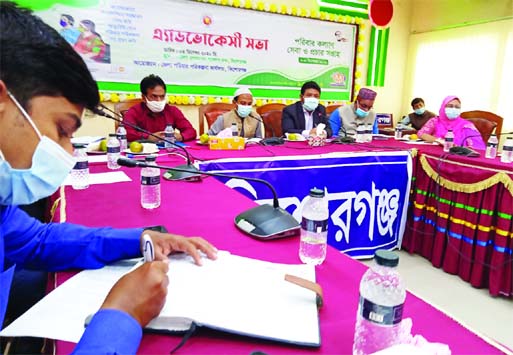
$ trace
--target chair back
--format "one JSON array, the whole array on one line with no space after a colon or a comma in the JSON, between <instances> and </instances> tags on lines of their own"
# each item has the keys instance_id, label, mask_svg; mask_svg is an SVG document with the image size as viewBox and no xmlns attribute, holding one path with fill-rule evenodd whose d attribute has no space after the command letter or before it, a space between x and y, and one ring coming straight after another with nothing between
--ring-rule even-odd
<instances>
[{"instance_id":1,"label":"chair back","mask_svg":"<svg viewBox=\"0 0 513 355\"><path fill-rule=\"evenodd\" d=\"M257 113L261 116L265 113L271 111L276 111L274 110L282 111L286 106L285 104L279 103L269 103L271 104L266 104L256 108Z\"/></svg>"},{"instance_id":2,"label":"chair back","mask_svg":"<svg viewBox=\"0 0 513 355\"><path fill-rule=\"evenodd\" d=\"M205 125L204 123L206 119L207 125L207 131L218 117L224 113L232 110L235 106L234 104L220 103L213 103L211 104L201 105L198 110L199 115L198 120L199 118L199 135L205 134Z\"/></svg>"},{"instance_id":3,"label":"chair back","mask_svg":"<svg viewBox=\"0 0 513 355\"><path fill-rule=\"evenodd\" d=\"M333 111L334 111L340 107L341 106L343 105L328 105L326 108L326 115L329 117Z\"/></svg>"},{"instance_id":4,"label":"chair back","mask_svg":"<svg viewBox=\"0 0 513 355\"><path fill-rule=\"evenodd\" d=\"M117 115L116 119L121 117L124 118L125 113L133 106L142 102L144 101L140 98L136 98L138 99L133 99L118 103L114 105L114 111ZM117 129L119 125L119 122L115 121L115 129Z\"/></svg>"},{"instance_id":5,"label":"chair back","mask_svg":"<svg viewBox=\"0 0 513 355\"><path fill-rule=\"evenodd\" d=\"M261 114L262 120L264 125L265 133L265 138L276 137L283 137L282 126L282 110L270 110L272 111L267 111Z\"/></svg>"},{"instance_id":6,"label":"chair back","mask_svg":"<svg viewBox=\"0 0 513 355\"><path fill-rule=\"evenodd\" d=\"M485 143L487 142L490 136L495 130L495 134L499 137L502 131L503 118L491 112L485 111L476 110L474 111L467 111L461 113L461 117L470 121L472 121L476 128L480 133Z\"/></svg>"}]
</instances>

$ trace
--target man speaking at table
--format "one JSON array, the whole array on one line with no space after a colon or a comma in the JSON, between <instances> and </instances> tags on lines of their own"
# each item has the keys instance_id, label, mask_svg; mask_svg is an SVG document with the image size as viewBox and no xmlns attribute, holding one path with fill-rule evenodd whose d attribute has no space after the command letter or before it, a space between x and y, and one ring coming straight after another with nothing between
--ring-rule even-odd
<instances>
[{"instance_id":1,"label":"man speaking at table","mask_svg":"<svg viewBox=\"0 0 513 355\"><path fill-rule=\"evenodd\" d=\"M300 100L295 103L284 108L282 115L282 129L283 133L297 133L301 134L306 138L311 135L316 135L316 126L322 123L326 125L325 132L326 130L327 137L331 137L332 133L326 114L326 110L324 106L319 103L321 93L321 89L317 83L310 80L302 85L300 93Z\"/></svg>"},{"instance_id":2,"label":"man speaking at table","mask_svg":"<svg viewBox=\"0 0 513 355\"><path fill-rule=\"evenodd\" d=\"M89 228L65 223L42 224L19 209L17 205L31 203L56 191L74 165L70 137L80 125L84 108L93 109L99 102L98 88L82 59L58 33L29 12L10 2L0 1L0 266L0 325L4 320L12 277L16 265L32 269L61 270L71 268L98 268L114 260L141 256L140 241L142 234L149 234L155 245L156 261L147 263L121 278L111 289L99 311L95 314L76 348L75 353L101 354L108 353L135 354L142 336L142 327L158 314L164 305L168 281L166 256L173 251L188 252L200 264L199 249L211 258L216 258L216 249L202 238L189 238L142 229Z\"/></svg>"},{"instance_id":3,"label":"man speaking at table","mask_svg":"<svg viewBox=\"0 0 513 355\"><path fill-rule=\"evenodd\" d=\"M152 74L142 79L140 86L141 93L144 101L131 107L124 116L124 120L130 124L150 132L164 139L166 125L170 124L175 130L175 136L177 141L189 141L195 139L197 134L195 129L183 114L177 107L167 104L166 95L166 86L163 80L158 76ZM153 141L158 141L158 138L136 130L128 125L126 126L128 142L141 139L147 139Z\"/></svg>"},{"instance_id":4,"label":"man speaking at table","mask_svg":"<svg viewBox=\"0 0 513 355\"><path fill-rule=\"evenodd\" d=\"M361 88L354 103L342 106L335 110L331 115L329 119L330 124L333 130L333 136L341 137L348 136L356 136L357 125L371 125L373 134L378 134L378 124L376 119L376 115L373 108L377 93L369 88Z\"/></svg>"}]
</instances>

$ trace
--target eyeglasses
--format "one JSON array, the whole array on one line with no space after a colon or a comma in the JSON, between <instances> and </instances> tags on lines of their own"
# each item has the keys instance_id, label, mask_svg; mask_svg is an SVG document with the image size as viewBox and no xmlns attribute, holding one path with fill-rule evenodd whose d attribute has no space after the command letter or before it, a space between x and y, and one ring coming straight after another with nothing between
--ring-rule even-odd
<instances>
[{"instance_id":1,"label":"eyeglasses","mask_svg":"<svg viewBox=\"0 0 513 355\"><path fill-rule=\"evenodd\" d=\"M162 95L150 94L151 95L146 95L146 98L150 101L161 101L165 99L166 98L166 94Z\"/></svg>"},{"instance_id":2,"label":"eyeglasses","mask_svg":"<svg viewBox=\"0 0 513 355\"><path fill-rule=\"evenodd\" d=\"M367 111L373 108L373 105L369 105L371 106L364 104L363 104L359 102L357 102L359 106L363 109Z\"/></svg>"}]
</instances>

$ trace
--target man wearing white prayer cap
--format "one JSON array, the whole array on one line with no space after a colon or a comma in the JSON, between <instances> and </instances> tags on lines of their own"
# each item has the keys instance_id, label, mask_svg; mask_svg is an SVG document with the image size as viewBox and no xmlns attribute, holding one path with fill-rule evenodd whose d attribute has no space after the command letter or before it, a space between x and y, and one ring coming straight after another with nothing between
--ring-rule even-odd
<instances>
[{"instance_id":1,"label":"man wearing white prayer cap","mask_svg":"<svg viewBox=\"0 0 513 355\"><path fill-rule=\"evenodd\" d=\"M252 110L253 98L251 91L245 87L241 87L236 90L234 94L233 103L236 105L235 108L219 116L215 122L213 123L208 132L209 135L216 135L222 130L232 126L233 123L236 123L238 130L238 135L247 138L262 138L262 131L261 127L262 119L258 114Z\"/></svg>"}]
</instances>

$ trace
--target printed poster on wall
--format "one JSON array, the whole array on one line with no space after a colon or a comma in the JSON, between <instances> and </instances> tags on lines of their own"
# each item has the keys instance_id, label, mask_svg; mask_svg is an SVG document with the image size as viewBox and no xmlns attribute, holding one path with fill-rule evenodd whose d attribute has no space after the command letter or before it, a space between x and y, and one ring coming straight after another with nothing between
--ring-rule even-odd
<instances>
[{"instance_id":1,"label":"printed poster on wall","mask_svg":"<svg viewBox=\"0 0 513 355\"><path fill-rule=\"evenodd\" d=\"M96 80L101 82L138 83L145 76L151 73L159 75L168 83L186 86L209 86L232 87L244 85L254 88L280 90L296 90L307 80L316 80L327 95L333 94L337 100L349 99L352 86L357 26L197 2L184 0L165 1L161 0L85 0L73 2L73 6L62 1L38 10L37 14L60 33L86 61Z\"/></svg>"}]
</instances>

